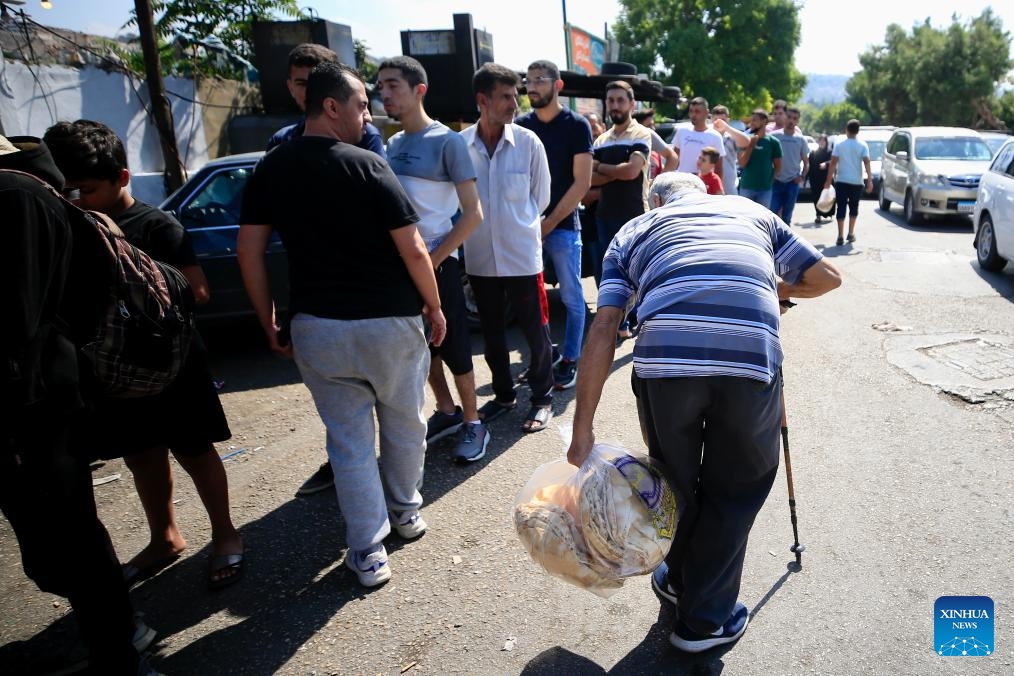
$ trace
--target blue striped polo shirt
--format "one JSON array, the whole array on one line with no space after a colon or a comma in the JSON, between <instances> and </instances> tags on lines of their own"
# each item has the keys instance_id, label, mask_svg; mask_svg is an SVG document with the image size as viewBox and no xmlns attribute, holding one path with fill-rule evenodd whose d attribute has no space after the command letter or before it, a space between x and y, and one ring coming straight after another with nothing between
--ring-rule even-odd
<instances>
[{"instance_id":1,"label":"blue striped polo shirt","mask_svg":"<svg viewBox=\"0 0 1014 676\"><path fill-rule=\"evenodd\" d=\"M634 372L641 378L720 376L746 377L770 383L782 361L776 275L791 284L823 256L767 209L743 197L683 193L665 205L627 223L620 229L605 255L597 305L625 308L633 300L641 326L634 349Z\"/></svg>"}]
</instances>

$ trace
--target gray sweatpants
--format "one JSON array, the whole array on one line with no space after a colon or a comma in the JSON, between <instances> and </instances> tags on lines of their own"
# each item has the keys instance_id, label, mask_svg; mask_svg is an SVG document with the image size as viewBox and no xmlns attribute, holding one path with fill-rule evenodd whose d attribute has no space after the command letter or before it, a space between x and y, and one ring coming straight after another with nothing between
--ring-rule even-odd
<instances>
[{"instance_id":1,"label":"gray sweatpants","mask_svg":"<svg viewBox=\"0 0 1014 676\"><path fill-rule=\"evenodd\" d=\"M363 550L381 542L390 532L388 513L420 509L423 500L417 489L424 465L426 426L423 410L425 385L430 359L421 317L397 317L354 320L332 320L299 313L292 320L291 333L295 360L327 431L326 448L334 474L338 502L347 525L346 542L350 549ZM380 465L375 454L374 410L380 427Z\"/></svg>"}]
</instances>

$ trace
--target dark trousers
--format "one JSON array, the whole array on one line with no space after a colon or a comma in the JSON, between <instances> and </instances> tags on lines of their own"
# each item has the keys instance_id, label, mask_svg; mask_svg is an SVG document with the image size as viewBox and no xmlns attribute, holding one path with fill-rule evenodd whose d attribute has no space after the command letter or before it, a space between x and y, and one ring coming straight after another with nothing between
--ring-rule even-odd
<instances>
[{"instance_id":1,"label":"dark trousers","mask_svg":"<svg viewBox=\"0 0 1014 676\"><path fill-rule=\"evenodd\" d=\"M484 356L492 374L492 388L498 401L509 402L515 399L514 385L510 370L509 354L506 340L505 301L509 301L516 315L518 324L526 340L531 354L528 378L532 405L543 406L551 404L553 385L552 362L552 346L548 325L543 323L539 297L539 280L537 275L508 277L485 277L469 275L479 314L484 341Z\"/></svg>"},{"instance_id":2,"label":"dark trousers","mask_svg":"<svg viewBox=\"0 0 1014 676\"><path fill-rule=\"evenodd\" d=\"M719 628L730 616L738 596L749 531L772 486L778 467L781 411L779 378L767 384L755 380L735 377L706 377L659 379L642 379L634 375L632 380L642 431L651 457L661 460L678 498L679 520L674 542L666 560L669 567L669 583L679 595L679 618L697 633L707 634Z\"/></svg>"},{"instance_id":3,"label":"dark trousers","mask_svg":"<svg viewBox=\"0 0 1014 676\"><path fill-rule=\"evenodd\" d=\"M66 597L72 605L89 652L90 673L136 675L139 657L132 644L134 629L133 613L121 569L107 532L97 516L88 462L68 452L68 427L65 413L46 415L33 411L18 421L21 432L5 432L4 446L0 455L0 506L18 538L25 573L44 591Z\"/></svg>"}]
</instances>

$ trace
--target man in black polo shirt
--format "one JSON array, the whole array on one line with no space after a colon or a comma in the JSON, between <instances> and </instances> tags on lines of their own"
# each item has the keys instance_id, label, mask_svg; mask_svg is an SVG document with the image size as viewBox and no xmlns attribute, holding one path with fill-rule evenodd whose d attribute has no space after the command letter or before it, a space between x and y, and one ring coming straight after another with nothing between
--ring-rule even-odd
<instances>
[{"instance_id":1,"label":"man in black polo shirt","mask_svg":"<svg viewBox=\"0 0 1014 676\"><path fill-rule=\"evenodd\" d=\"M389 166L376 155L350 145L360 141L368 102L363 81L356 72L341 64L321 63L309 74L307 90L307 117L305 133L265 155L245 188L237 253L248 293L272 350L294 357L327 431L327 450L335 478L335 488L346 525L347 563L364 586L377 586L392 576L382 541L393 527L406 540L422 535L427 527L418 510L423 502L417 488L422 476L425 445L424 389L430 361L421 313L431 322L433 344L440 345L447 330L428 251L416 228L417 214ZM288 253L291 301L291 346L277 325L263 256L273 228L277 229ZM374 409L380 424L380 468L375 458Z\"/></svg>"},{"instance_id":2,"label":"man in black polo shirt","mask_svg":"<svg viewBox=\"0 0 1014 676\"><path fill-rule=\"evenodd\" d=\"M551 175L551 195L549 204L542 218L543 254L551 260L559 283L561 297L567 312L565 335L561 348L562 359L554 369L554 384L556 389L565 389L574 386L584 331L586 307L581 281L582 242L577 207L591 184L592 140L589 122L559 103L558 93L564 85L556 65L550 61L539 60L532 63L527 70L526 88L533 110L517 119L516 124L534 131L545 147Z\"/></svg>"}]
</instances>

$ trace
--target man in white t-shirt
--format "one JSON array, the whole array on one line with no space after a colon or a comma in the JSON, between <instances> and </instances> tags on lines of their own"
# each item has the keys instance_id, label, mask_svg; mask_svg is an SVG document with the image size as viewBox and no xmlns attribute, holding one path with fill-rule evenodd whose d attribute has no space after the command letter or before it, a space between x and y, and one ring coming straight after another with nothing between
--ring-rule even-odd
<instances>
[{"instance_id":1,"label":"man in white t-shirt","mask_svg":"<svg viewBox=\"0 0 1014 676\"><path fill-rule=\"evenodd\" d=\"M679 164L676 171L697 174L697 161L702 149L709 146L716 147L722 157L721 164L725 163L725 150L722 134L707 126L709 108L707 100L702 97L696 97L690 101L688 115L694 128L678 128L673 141L673 146L679 157ZM720 166L715 169L720 175L724 167Z\"/></svg>"}]
</instances>

